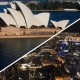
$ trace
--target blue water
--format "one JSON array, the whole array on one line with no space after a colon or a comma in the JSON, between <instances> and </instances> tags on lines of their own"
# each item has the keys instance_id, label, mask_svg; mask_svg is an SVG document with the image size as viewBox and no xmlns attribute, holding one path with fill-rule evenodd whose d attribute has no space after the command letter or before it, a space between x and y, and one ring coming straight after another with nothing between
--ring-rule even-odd
<instances>
[{"instance_id":1,"label":"blue water","mask_svg":"<svg viewBox=\"0 0 80 80\"><path fill-rule=\"evenodd\" d=\"M9 8L10 8L10 5L0 5L0 12L4 12L4 9Z\"/></svg>"}]
</instances>

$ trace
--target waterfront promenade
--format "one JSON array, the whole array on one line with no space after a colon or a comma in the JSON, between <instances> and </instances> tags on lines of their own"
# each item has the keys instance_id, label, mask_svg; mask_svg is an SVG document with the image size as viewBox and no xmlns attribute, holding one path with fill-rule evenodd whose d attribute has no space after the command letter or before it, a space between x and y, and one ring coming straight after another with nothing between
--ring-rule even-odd
<instances>
[{"instance_id":1,"label":"waterfront promenade","mask_svg":"<svg viewBox=\"0 0 80 80\"><path fill-rule=\"evenodd\" d=\"M37 38L50 37L60 31L62 29L56 28L36 28L30 29L22 28L18 28L10 26L11 27L4 27L0 28L0 38Z\"/></svg>"},{"instance_id":2,"label":"waterfront promenade","mask_svg":"<svg viewBox=\"0 0 80 80\"><path fill-rule=\"evenodd\" d=\"M52 36L53 35L40 35L38 36L36 35L32 36L0 36L0 39L7 38L48 38Z\"/></svg>"}]
</instances>

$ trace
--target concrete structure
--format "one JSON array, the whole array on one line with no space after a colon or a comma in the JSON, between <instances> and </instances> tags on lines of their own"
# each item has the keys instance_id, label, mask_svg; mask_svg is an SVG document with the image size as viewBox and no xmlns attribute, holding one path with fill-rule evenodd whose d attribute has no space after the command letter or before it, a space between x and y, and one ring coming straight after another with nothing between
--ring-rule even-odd
<instances>
[{"instance_id":1,"label":"concrete structure","mask_svg":"<svg viewBox=\"0 0 80 80\"><path fill-rule=\"evenodd\" d=\"M5 18L1 17L1 21L2 19L4 24L6 24L6 26L9 26L10 25L9 20L10 22L11 18L7 19L9 17L6 15L10 15L13 19L15 23L15 27L21 28L19 27L31 28L31 26L39 26L37 27L42 26L43 26L47 27L48 25L50 14L51 13L42 13L35 15L33 15L32 11L25 5L19 1L15 1L10 3L11 7L11 8L4 9L5 14L4 12L3 15L5 15L6 18L7 16L6 20L3 20Z\"/></svg>"},{"instance_id":2,"label":"concrete structure","mask_svg":"<svg viewBox=\"0 0 80 80\"><path fill-rule=\"evenodd\" d=\"M45 28L37 29L39 28L34 29L30 29L20 28L22 29L11 26L8 26L10 27L4 27L0 28L0 38L9 38L9 37L13 38L18 38L19 35L19 38L23 38L23 37L27 38L36 37L49 37L60 31L62 29L52 28ZM16 37L16 36L17 36L18 37Z\"/></svg>"},{"instance_id":3,"label":"concrete structure","mask_svg":"<svg viewBox=\"0 0 80 80\"><path fill-rule=\"evenodd\" d=\"M24 26L25 28L26 24L24 18L20 12L10 8L7 8L7 9L9 13L10 15L11 13L11 15L15 21L17 25L15 26L19 28L21 27L19 26Z\"/></svg>"},{"instance_id":4,"label":"concrete structure","mask_svg":"<svg viewBox=\"0 0 80 80\"><path fill-rule=\"evenodd\" d=\"M24 4L18 1L12 2L10 4L11 5L11 9L8 9L10 13L13 16L17 24L17 27L19 27L20 28L20 26L24 26L25 28L31 28L31 26L35 25L34 26L41 26L44 25L46 27L48 26L49 18L50 17L50 13L42 13L37 15L33 15L32 11L25 5ZM24 18L24 20L22 19L17 20L18 19L18 17L14 17L15 16L19 15L19 16ZM24 25L20 25L20 24L18 24L19 22L23 22ZM42 20L43 17L43 20ZM13 9L11 10L11 9ZM17 11L19 11L17 12ZM24 22L24 21L26 21ZM12 10L13 10L13 11ZM15 13L15 14L14 14ZM23 21L22 21L23 20ZM26 25L25 24L26 24Z\"/></svg>"},{"instance_id":5,"label":"concrete structure","mask_svg":"<svg viewBox=\"0 0 80 80\"><path fill-rule=\"evenodd\" d=\"M34 37L50 37L61 30L61 29L57 28L59 27L63 28L62 29L65 28L65 27L69 21L69 20L60 21L60 22L51 21L52 23L53 24L54 24L56 28L49 28L48 25L50 14L51 13L47 13L45 12L34 15L30 9L25 5L22 3L18 1L14 1L9 3L11 6L11 8L4 9L4 13L0 13L0 38L12 37L16 38L16 36L20 38L25 37L31 37L29 38ZM57 26L57 22L59 25L60 26Z\"/></svg>"},{"instance_id":6,"label":"concrete structure","mask_svg":"<svg viewBox=\"0 0 80 80\"><path fill-rule=\"evenodd\" d=\"M69 22L69 20L64 20L56 22L57 21L50 20L51 22L56 28L61 27L63 29L66 27Z\"/></svg>"},{"instance_id":7,"label":"concrete structure","mask_svg":"<svg viewBox=\"0 0 80 80\"><path fill-rule=\"evenodd\" d=\"M4 9L4 12L6 13L0 13L1 14L5 15L6 18L3 18L5 17L1 15L0 19L1 18L0 22L2 19L3 21L3 23L7 25L5 26L10 26L10 24L15 25L15 27L21 28L19 27L31 28L33 26L37 26L39 28L41 26L43 26L48 27L49 17L50 17L50 13L46 13L45 11L45 13L41 13L34 15L30 9L25 5L19 1L12 1L14 2L10 2L11 8ZM69 20L65 20L57 22L52 20L51 19L52 24L56 27L61 27L62 29L65 28L66 25L68 24Z\"/></svg>"},{"instance_id":8,"label":"concrete structure","mask_svg":"<svg viewBox=\"0 0 80 80\"><path fill-rule=\"evenodd\" d=\"M42 26L43 24L46 28L48 25L48 23L50 14L48 13L39 13L41 14L33 15L42 22Z\"/></svg>"},{"instance_id":9,"label":"concrete structure","mask_svg":"<svg viewBox=\"0 0 80 80\"><path fill-rule=\"evenodd\" d=\"M11 15L4 13L0 13L0 20L1 20L5 21L4 22L7 26L11 25L15 25L16 27L16 22L15 21L12 17ZM1 23L0 25L2 25L3 27L4 23L3 25ZM2 21L0 21L0 22L1 22Z\"/></svg>"}]
</instances>

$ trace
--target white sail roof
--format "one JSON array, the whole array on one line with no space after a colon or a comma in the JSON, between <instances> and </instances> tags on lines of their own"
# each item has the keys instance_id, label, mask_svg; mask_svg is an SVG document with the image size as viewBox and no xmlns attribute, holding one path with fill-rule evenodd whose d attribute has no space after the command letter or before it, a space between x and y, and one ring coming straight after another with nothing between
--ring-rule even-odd
<instances>
[{"instance_id":1,"label":"white sail roof","mask_svg":"<svg viewBox=\"0 0 80 80\"><path fill-rule=\"evenodd\" d=\"M16 26L16 22L14 20L11 15L4 13L0 13L0 17L6 24L7 25L9 26L11 24Z\"/></svg>"},{"instance_id":2,"label":"white sail roof","mask_svg":"<svg viewBox=\"0 0 80 80\"><path fill-rule=\"evenodd\" d=\"M9 3L12 9L16 9L16 5L11 2Z\"/></svg>"},{"instance_id":3,"label":"white sail roof","mask_svg":"<svg viewBox=\"0 0 80 80\"><path fill-rule=\"evenodd\" d=\"M56 28L61 27L63 29L66 27L69 21L70 20L64 20L56 22L57 21L50 20L51 22Z\"/></svg>"},{"instance_id":4,"label":"white sail roof","mask_svg":"<svg viewBox=\"0 0 80 80\"><path fill-rule=\"evenodd\" d=\"M37 17L36 18L40 20L45 27L49 26L48 25L50 14L51 13L41 13L33 16Z\"/></svg>"},{"instance_id":5,"label":"white sail roof","mask_svg":"<svg viewBox=\"0 0 80 80\"><path fill-rule=\"evenodd\" d=\"M4 9L4 12L6 13L0 13L0 18L3 19L4 22L8 25L12 24L13 25L14 25L19 28L21 27L19 26L23 26L27 28L31 28L32 25L36 26L40 26L44 25L46 28L48 25L50 15L51 14L46 12L42 13L41 13L34 15L30 9L25 5L19 1L14 1L10 3L11 7L11 8ZM66 27L69 21L70 20L64 20L56 22L57 21L50 20L51 22L56 28L61 27L63 29ZM9 11L9 15L8 13Z\"/></svg>"},{"instance_id":6,"label":"white sail roof","mask_svg":"<svg viewBox=\"0 0 80 80\"><path fill-rule=\"evenodd\" d=\"M63 29L66 27L69 21L70 20L61 20L63 21L59 21L58 24L59 24L58 27L61 27Z\"/></svg>"},{"instance_id":7,"label":"white sail roof","mask_svg":"<svg viewBox=\"0 0 80 80\"><path fill-rule=\"evenodd\" d=\"M30 28L32 25L32 23L34 19L33 18L33 14L29 8L25 5L22 3L18 1L15 1L17 5L20 9L25 19L27 27Z\"/></svg>"},{"instance_id":8,"label":"white sail roof","mask_svg":"<svg viewBox=\"0 0 80 80\"><path fill-rule=\"evenodd\" d=\"M32 25L38 26L38 27L42 25L44 24L40 21L42 20L39 20L39 19L35 17L35 14L34 16L34 20L32 21Z\"/></svg>"},{"instance_id":9,"label":"white sail roof","mask_svg":"<svg viewBox=\"0 0 80 80\"><path fill-rule=\"evenodd\" d=\"M27 27L29 28L33 25L38 26L45 25L43 26L47 27L49 19L50 14L48 13L41 13L37 15L33 15L33 14L29 8L25 5L22 3L18 1L15 1L16 8L18 6L19 7L21 12L25 19Z\"/></svg>"},{"instance_id":10,"label":"white sail roof","mask_svg":"<svg viewBox=\"0 0 80 80\"><path fill-rule=\"evenodd\" d=\"M26 24L24 18L20 12L10 8L7 8L7 9L10 13L12 17L13 17L16 22L18 28L20 28L20 26L25 26L26 28Z\"/></svg>"},{"instance_id":11,"label":"white sail roof","mask_svg":"<svg viewBox=\"0 0 80 80\"><path fill-rule=\"evenodd\" d=\"M8 14L7 13L7 10L5 9L4 8L4 13Z\"/></svg>"},{"instance_id":12,"label":"white sail roof","mask_svg":"<svg viewBox=\"0 0 80 80\"><path fill-rule=\"evenodd\" d=\"M57 28L58 24L56 21L50 20L53 25Z\"/></svg>"}]
</instances>

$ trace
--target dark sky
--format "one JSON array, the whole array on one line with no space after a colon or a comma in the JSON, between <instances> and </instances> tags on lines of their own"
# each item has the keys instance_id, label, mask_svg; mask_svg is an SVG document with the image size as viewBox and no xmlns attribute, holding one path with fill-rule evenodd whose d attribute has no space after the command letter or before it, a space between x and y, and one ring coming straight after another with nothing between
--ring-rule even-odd
<instances>
[{"instance_id":1,"label":"dark sky","mask_svg":"<svg viewBox=\"0 0 80 80\"><path fill-rule=\"evenodd\" d=\"M79 21L75 23L75 24L71 26L67 29L64 31L73 32L79 32L80 34L80 19Z\"/></svg>"}]
</instances>

